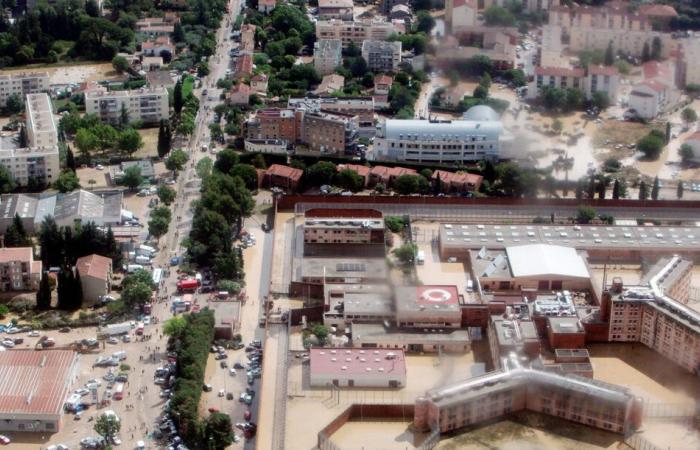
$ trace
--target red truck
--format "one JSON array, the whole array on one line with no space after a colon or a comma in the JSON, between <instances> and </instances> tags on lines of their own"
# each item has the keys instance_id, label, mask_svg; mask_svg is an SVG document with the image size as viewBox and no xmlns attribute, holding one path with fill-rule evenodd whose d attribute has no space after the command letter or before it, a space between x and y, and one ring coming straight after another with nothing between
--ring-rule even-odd
<instances>
[{"instance_id":1,"label":"red truck","mask_svg":"<svg viewBox=\"0 0 700 450\"><path fill-rule=\"evenodd\" d=\"M177 288L178 292L195 292L199 285L198 280L191 278L182 280L177 283Z\"/></svg>"}]
</instances>

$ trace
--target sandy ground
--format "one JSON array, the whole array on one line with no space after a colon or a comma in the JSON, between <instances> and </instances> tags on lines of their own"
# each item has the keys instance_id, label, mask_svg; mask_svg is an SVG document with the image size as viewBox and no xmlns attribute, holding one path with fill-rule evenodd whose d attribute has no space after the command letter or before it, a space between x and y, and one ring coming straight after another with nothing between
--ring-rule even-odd
<instances>
[{"instance_id":1,"label":"sandy ground","mask_svg":"<svg viewBox=\"0 0 700 450\"><path fill-rule=\"evenodd\" d=\"M117 75L110 63L93 63L81 64L72 63L69 65L61 65L42 67L44 66L27 66L20 69L3 69L3 72L8 73L37 72L49 72L50 84L58 84L79 83L89 81L96 81L108 78L115 78Z\"/></svg>"},{"instance_id":2,"label":"sandy ground","mask_svg":"<svg viewBox=\"0 0 700 450\"><path fill-rule=\"evenodd\" d=\"M347 423L331 436L334 444L344 449L389 449L402 450L409 448L414 448L422 443L425 437L424 435L416 436L410 429L411 421L376 422L352 421Z\"/></svg>"},{"instance_id":3,"label":"sandy ground","mask_svg":"<svg viewBox=\"0 0 700 450\"><path fill-rule=\"evenodd\" d=\"M142 138L144 145L133 156L137 158L142 158L153 157L157 156L158 127L153 128L147 128L139 129L138 131Z\"/></svg>"},{"instance_id":4,"label":"sandy ground","mask_svg":"<svg viewBox=\"0 0 700 450\"><path fill-rule=\"evenodd\" d=\"M280 213L278 212L275 217L274 236L274 252L271 273L271 282L273 292L280 289L287 289L282 287L284 284L288 284L290 278L291 264L291 259L285 253L285 243L287 239L287 235L286 231L290 223L294 222L294 213Z\"/></svg>"},{"instance_id":5,"label":"sandy ground","mask_svg":"<svg viewBox=\"0 0 700 450\"><path fill-rule=\"evenodd\" d=\"M700 397L700 384L696 378L650 349L641 344L635 343L617 343L613 344L588 344L594 371L594 378L604 381L629 387L633 392L651 403L658 403L687 404Z\"/></svg>"}]
</instances>

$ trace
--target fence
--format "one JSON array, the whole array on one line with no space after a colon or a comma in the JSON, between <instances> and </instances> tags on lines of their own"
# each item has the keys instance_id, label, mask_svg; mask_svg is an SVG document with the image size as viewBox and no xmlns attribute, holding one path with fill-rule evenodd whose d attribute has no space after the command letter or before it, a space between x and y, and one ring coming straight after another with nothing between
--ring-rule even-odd
<instances>
[{"instance_id":1,"label":"fence","mask_svg":"<svg viewBox=\"0 0 700 450\"><path fill-rule=\"evenodd\" d=\"M626 438L625 438L624 442L633 449L638 450L666 450L653 444L639 434L638 433Z\"/></svg>"},{"instance_id":2,"label":"fence","mask_svg":"<svg viewBox=\"0 0 700 450\"><path fill-rule=\"evenodd\" d=\"M659 403L643 402L643 414L646 419L685 421L689 421L693 420L699 412L697 405L685 403Z\"/></svg>"}]
</instances>

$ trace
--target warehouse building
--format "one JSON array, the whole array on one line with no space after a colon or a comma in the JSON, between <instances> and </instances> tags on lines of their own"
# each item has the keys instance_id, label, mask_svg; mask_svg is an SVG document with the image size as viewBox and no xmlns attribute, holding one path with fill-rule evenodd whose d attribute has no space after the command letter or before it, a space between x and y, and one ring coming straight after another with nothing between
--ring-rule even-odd
<instances>
[{"instance_id":1,"label":"warehouse building","mask_svg":"<svg viewBox=\"0 0 700 450\"><path fill-rule=\"evenodd\" d=\"M376 349L372 350L341 348L311 348L310 353L310 387L325 387L333 385L339 387L380 387L401 388L406 385L406 369L405 356L403 350L394 350Z\"/></svg>"},{"instance_id":2,"label":"warehouse building","mask_svg":"<svg viewBox=\"0 0 700 450\"><path fill-rule=\"evenodd\" d=\"M33 432L52 433L59 432L64 403L72 384L79 374L79 355L73 351L59 350L44 351L24 350L8 350L0 353L0 431Z\"/></svg>"}]
</instances>

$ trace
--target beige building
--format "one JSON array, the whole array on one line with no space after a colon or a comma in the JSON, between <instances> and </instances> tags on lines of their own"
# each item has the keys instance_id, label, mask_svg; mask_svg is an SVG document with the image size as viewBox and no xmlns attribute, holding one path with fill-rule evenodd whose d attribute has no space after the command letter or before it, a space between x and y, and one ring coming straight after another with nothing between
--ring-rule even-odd
<instances>
[{"instance_id":1,"label":"beige building","mask_svg":"<svg viewBox=\"0 0 700 450\"><path fill-rule=\"evenodd\" d=\"M99 116L103 122L118 123L124 108L128 114L129 120L134 121L141 121L148 124L159 123L161 119L167 119L169 114L168 91L163 88L144 88L137 90L111 91L102 88L98 88L85 93L86 112Z\"/></svg>"},{"instance_id":2,"label":"beige building","mask_svg":"<svg viewBox=\"0 0 700 450\"><path fill-rule=\"evenodd\" d=\"M365 40L372 40L381 41L386 40L393 34L403 34L404 30L395 23L376 18L371 20L356 21L329 20L325 21L321 20L316 23L316 36L318 40L325 39L339 39L346 48L351 42L356 44L359 48Z\"/></svg>"},{"instance_id":3,"label":"beige building","mask_svg":"<svg viewBox=\"0 0 700 450\"><path fill-rule=\"evenodd\" d=\"M24 99L26 95L40 93L49 91L49 77L47 72L39 72L35 73L17 73L0 75L0 107L4 107L9 97L13 95L17 95Z\"/></svg>"},{"instance_id":4,"label":"beige building","mask_svg":"<svg viewBox=\"0 0 700 450\"><path fill-rule=\"evenodd\" d=\"M337 67L339 67L342 63L342 42L338 39L319 39L314 44L314 66L317 72L322 76L334 73Z\"/></svg>"},{"instance_id":5,"label":"beige building","mask_svg":"<svg viewBox=\"0 0 700 450\"><path fill-rule=\"evenodd\" d=\"M616 68L603 66L595 66L591 65L587 70L580 68L570 68L565 66L555 67L535 67L535 78L529 83L528 90L528 98L537 98L540 94L541 88L546 86L555 87L563 89L570 88L575 88L580 90L587 99L591 99L596 91L604 92L608 97L611 104L615 104L618 97L618 88L620 80L619 74Z\"/></svg>"},{"instance_id":6,"label":"beige building","mask_svg":"<svg viewBox=\"0 0 700 450\"><path fill-rule=\"evenodd\" d=\"M341 217L335 216L324 217L308 216L305 218L303 230L305 244L341 244L373 244L384 245L384 223L381 215L377 217L360 216L356 217Z\"/></svg>"},{"instance_id":7,"label":"beige building","mask_svg":"<svg viewBox=\"0 0 700 450\"><path fill-rule=\"evenodd\" d=\"M288 99L288 106L297 110L302 109L308 112L316 112L320 111L327 112L350 115L356 115L358 119L358 124L361 129L369 129L374 130L375 125L374 114L374 102L372 97L320 97L316 98L312 97L298 97Z\"/></svg>"},{"instance_id":8,"label":"beige building","mask_svg":"<svg viewBox=\"0 0 700 450\"><path fill-rule=\"evenodd\" d=\"M27 148L13 148L0 150L0 164L6 167L12 174L18 184L25 186L31 181L43 184L50 184L58 178L60 171L57 130L50 100L46 93L28 94L25 99L26 113L26 127L28 144Z\"/></svg>"},{"instance_id":9,"label":"beige building","mask_svg":"<svg viewBox=\"0 0 700 450\"><path fill-rule=\"evenodd\" d=\"M307 144L311 150L332 154L343 154L353 146L357 138L358 122L357 116L337 113L319 112L308 112L303 115L302 141Z\"/></svg>"},{"instance_id":10,"label":"beige building","mask_svg":"<svg viewBox=\"0 0 700 450\"><path fill-rule=\"evenodd\" d=\"M452 328L457 329L461 327L462 315L460 305L460 299L456 286L432 285L422 285L420 286L403 286L395 288L395 299L396 323L398 327L413 328Z\"/></svg>"},{"instance_id":11,"label":"beige building","mask_svg":"<svg viewBox=\"0 0 700 450\"><path fill-rule=\"evenodd\" d=\"M628 388L573 375L563 376L549 372L520 368L514 363L516 367L489 373L460 382L432 390L416 400L413 426L420 431L432 430L446 433L468 426L500 418L512 413L527 410L554 416L593 427L617 433L626 433L640 428L642 415L641 402Z\"/></svg>"},{"instance_id":12,"label":"beige building","mask_svg":"<svg viewBox=\"0 0 700 450\"><path fill-rule=\"evenodd\" d=\"M19 291L34 291L38 289L42 274L42 261L34 261L33 250L31 247L18 247L16 248L0 248L0 292Z\"/></svg>"},{"instance_id":13,"label":"beige building","mask_svg":"<svg viewBox=\"0 0 700 450\"><path fill-rule=\"evenodd\" d=\"M490 352L494 368L499 369L503 367L507 364L503 359L507 360L511 353L515 353L523 357L527 356L530 360L539 357L541 347L536 327L531 320L519 320L520 314L504 314L502 315L492 315L490 318L487 333ZM529 319L526 315L523 319Z\"/></svg>"},{"instance_id":14,"label":"beige building","mask_svg":"<svg viewBox=\"0 0 700 450\"><path fill-rule=\"evenodd\" d=\"M76 269L79 273L82 287L84 302L94 303L102 296L106 295L110 292L112 273L112 259L97 254L93 254L79 258L76 262Z\"/></svg>"},{"instance_id":15,"label":"beige building","mask_svg":"<svg viewBox=\"0 0 700 450\"><path fill-rule=\"evenodd\" d=\"M478 0L445 0L445 23L448 28L453 34L459 34L460 32L467 31L477 25Z\"/></svg>"},{"instance_id":16,"label":"beige building","mask_svg":"<svg viewBox=\"0 0 700 450\"><path fill-rule=\"evenodd\" d=\"M353 20L354 8L353 0L318 0L318 17L321 19L339 19L347 21Z\"/></svg>"},{"instance_id":17,"label":"beige building","mask_svg":"<svg viewBox=\"0 0 700 450\"><path fill-rule=\"evenodd\" d=\"M311 387L326 387L330 386L345 387L380 387L401 388L406 385L406 369L405 356L403 350L388 350L380 349L370 350L343 348L312 348L309 353L310 357L309 374Z\"/></svg>"},{"instance_id":18,"label":"beige building","mask_svg":"<svg viewBox=\"0 0 700 450\"><path fill-rule=\"evenodd\" d=\"M393 72L397 71L401 62L401 55L402 47L401 42L395 41L390 42L384 41L365 40L362 44L362 56L367 63L369 69L376 72Z\"/></svg>"}]
</instances>

